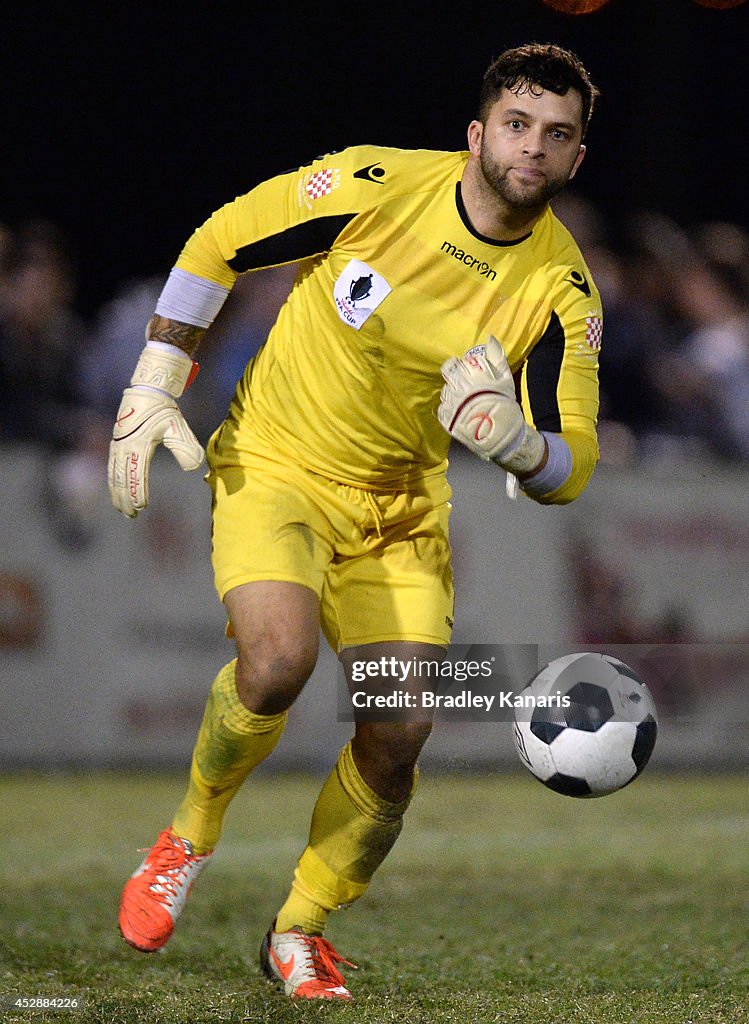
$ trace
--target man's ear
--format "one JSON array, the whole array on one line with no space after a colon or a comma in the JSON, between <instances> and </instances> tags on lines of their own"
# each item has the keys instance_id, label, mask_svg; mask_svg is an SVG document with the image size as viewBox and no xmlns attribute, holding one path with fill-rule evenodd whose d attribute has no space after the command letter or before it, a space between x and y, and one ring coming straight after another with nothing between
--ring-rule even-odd
<instances>
[{"instance_id":1,"label":"man's ear","mask_svg":"<svg viewBox=\"0 0 749 1024\"><path fill-rule=\"evenodd\" d=\"M469 125L467 131L468 147L471 154L477 157L480 155L483 135L483 124L477 120L472 120Z\"/></svg>"},{"instance_id":2,"label":"man's ear","mask_svg":"<svg viewBox=\"0 0 749 1024\"><path fill-rule=\"evenodd\" d=\"M569 181L574 177L586 154L587 150L586 146L581 144L579 152L577 156L571 172L569 176Z\"/></svg>"}]
</instances>

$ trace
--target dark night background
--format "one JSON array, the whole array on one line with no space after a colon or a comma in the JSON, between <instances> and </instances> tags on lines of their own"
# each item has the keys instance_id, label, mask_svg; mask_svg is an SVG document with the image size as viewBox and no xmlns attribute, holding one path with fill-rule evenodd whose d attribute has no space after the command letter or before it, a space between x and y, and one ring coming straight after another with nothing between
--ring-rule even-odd
<instances>
[{"instance_id":1,"label":"dark night background","mask_svg":"<svg viewBox=\"0 0 749 1024\"><path fill-rule=\"evenodd\" d=\"M596 203L616 230L625 230L627 218L637 208L659 209L685 226L707 219L730 220L749 228L749 131L746 57L749 38L749 4L730 11L707 10L688 0L612 0L602 12L576 17L553 13L538 0L509 0L492 4L413 4L400 7L383 3L211 4L114 3L106 5L17 5L3 27L0 52L4 90L1 220L13 226L28 217L49 217L62 226L74 247L80 279L79 306L88 314L109 297L124 277L168 271L185 238L212 210L264 178L324 152L363 142L405 147L462 149L486 64L505 47L534 39L571 46L581 57L604 94L588 138L589 152L575 189Z\"/></svg>"}]
</instances>

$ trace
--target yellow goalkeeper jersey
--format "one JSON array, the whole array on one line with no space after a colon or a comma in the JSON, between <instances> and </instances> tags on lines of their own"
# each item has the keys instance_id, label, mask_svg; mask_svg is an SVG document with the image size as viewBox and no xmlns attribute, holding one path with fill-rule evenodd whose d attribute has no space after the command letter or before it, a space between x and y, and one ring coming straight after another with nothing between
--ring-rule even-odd
<instances>
[{"instance_id":1,"label":"yellow goalkeeper jersey","mask_svg":"<svg viewBox=\"0 0 749 1024\"><path fill-rule=\"evenodd\" d=\"M508 244L495 241L474 231L462 203L460 182L469 154L357 146L272 178L218 210L189 238L176 267L231 289L239 273L300 261L295 283L264 346L250 362L237 389L228 417L233 445L252 447L253 438L324 476L354 486L373 489L413 489L424 476L445 472L450 438L437 421L442 361L494 336L501 342L513 371L525 417L535 428L562 434L573 454L573 471L563 486L540 501L568 501L582 490L596 462L597 371L602 322L600 298L574 239L549 208L526 237Z\"/></svg>"}]
</instances>

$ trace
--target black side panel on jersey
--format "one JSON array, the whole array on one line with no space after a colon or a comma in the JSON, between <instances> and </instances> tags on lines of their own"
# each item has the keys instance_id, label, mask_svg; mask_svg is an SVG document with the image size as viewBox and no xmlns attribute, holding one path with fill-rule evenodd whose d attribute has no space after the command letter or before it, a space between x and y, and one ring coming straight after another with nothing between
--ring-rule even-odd
<instances>
[{"instance_id":1,"label":"black side panel on jersey","mask_svg":"<svg viewBox=\"0 0 749 1024\"><path fill-rule=\"evenodd\" d=\"M527 360L526 381L531 413L536 429L559 433L562 429L560 413L557 396L557 391L565 346L564 330L556 312L552 312L549 324Z\"/></svg>"},{"instance_id":2,"label":"black side panel on jersey","mask_svg":"<svg viewBox=\"0 0 749 1024\"><path fill-rule=\"evenodd\" d=\"M285 263L292 263L329 250L337 237L356 214L349 213L337 215L323 216L304 222L240 248L228 264L233 270L239 273Z\"/></svg>"}]
</instances>

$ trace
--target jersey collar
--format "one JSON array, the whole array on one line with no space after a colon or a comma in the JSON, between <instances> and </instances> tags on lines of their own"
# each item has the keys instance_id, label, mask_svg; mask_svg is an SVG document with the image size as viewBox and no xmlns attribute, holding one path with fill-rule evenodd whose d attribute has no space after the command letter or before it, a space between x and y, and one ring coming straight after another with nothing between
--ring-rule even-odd
<instances>
[{"instance_id":1,"label":"jersey collar","mask_svg":"<svg viewBox=\"0 0 749 1024\"><path fill-rule=\"evenodd\" d=\"M511 247L522 243L531 237L532 231L518 239L510 241L502 241L494 239L477 232L470 222L462 197L461 182L456 182L455 196L456 206L460 217L464 225L471 235L486 244L498 247Z\"/></svg>"}]
</instances>

